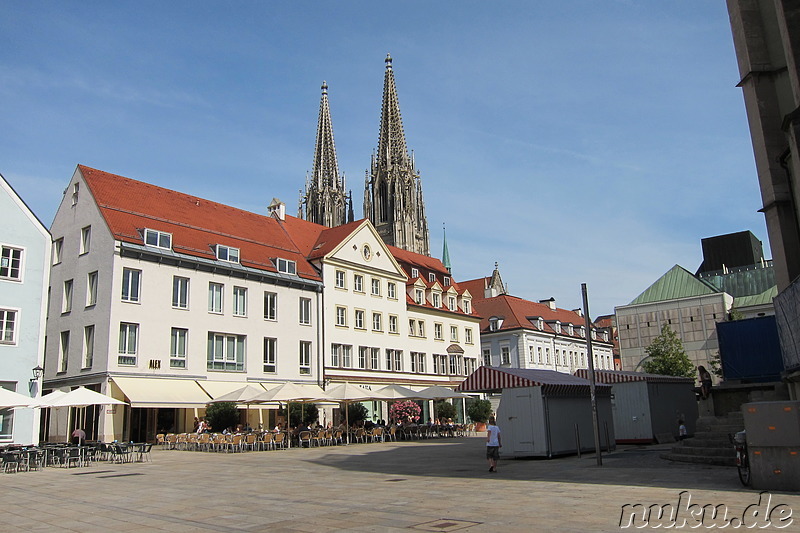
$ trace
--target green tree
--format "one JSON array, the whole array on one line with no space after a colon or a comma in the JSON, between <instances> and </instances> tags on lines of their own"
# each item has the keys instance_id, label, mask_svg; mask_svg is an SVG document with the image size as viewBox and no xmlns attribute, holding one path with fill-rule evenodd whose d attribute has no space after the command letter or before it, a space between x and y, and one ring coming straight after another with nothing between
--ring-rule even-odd
<instances>
[{"instance_id":1,"label":"green tree","mask_svg":"<svg viewBox=\"0 0 800 533\"><path fill-rule=\"evenodd\" d=\"M227 428L235 428L239 421L239 413L235 403L231 402L217 402L206 405L206 420L210 425L212 430L216 432L221 432Z\"/></svg>"},{"instance_id":2,"label":"green tree","mask_svg":"<svg viewBox=\"0 0 800 533\"><path fill-rule=\"evenodd\" d=\"M442 400L434 402L434 411L437 418L445 420L455 418L457 413L456 408L453 404Z\"/></svg>"},{"instance_id":3,"label":"green tree","mask_svg":"<svg viewBox=\"0 0 800 533\"><path fill-rule=\"evenodd\" d=\"M290 405L290 426L295 427L300 424L302 416L302 421L306 426L316 422L318 420L319 414L317 406L312 403L291 402ZM278 416L286 416L285 408L278 410Z\"/></svg>"},{"instance_id":4,"label":"green tree","mask_svg":"<svg viewBox=\"0 0 800 533\"><path fill-rule=\"evenodd\" d=\"M648 373L686 377L693 377L696 369L687 356L681 341L673 329L665 323L660 333L645 350L649 357L642 365L644 371Z\"/></svg>"},{"instance_id":5,"label":"green tree","mask_svg":"<svg viewBox=\"0 0 800 533\"><path fill-rule=\"evenodd\" d=\"M487 422L492 413L492 406L490 400L480 399L476 399L472 400L467 400L467 413L470 419L474 422L479 422L483 423Z\"/></svg>"},{"instance_id":6,"label":"green tree","mask_svg":"<svg viewBox=\"0 0 800 533\"><path fill-rule=\"evenodd\" d=\"M351 425L359 422L365 420L368 416L368 409L363 403L359 402L356 402L348 404L348 414L349 422Z\"/></svg>"}]
</instances>

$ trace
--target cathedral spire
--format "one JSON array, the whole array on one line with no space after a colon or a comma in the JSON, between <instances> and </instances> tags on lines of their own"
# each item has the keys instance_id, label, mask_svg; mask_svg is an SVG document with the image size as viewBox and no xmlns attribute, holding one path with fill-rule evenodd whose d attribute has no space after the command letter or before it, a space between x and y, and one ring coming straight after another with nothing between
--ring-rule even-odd
<instances>
[{"instance_id":1,"label":"cathedral spire","mask_svg":"<svg viewBox=\"0 0 800 533\"><path fill-rule=\"evenodd\" d=\"M386 243L415 253L429 255L429 236L425 212L420 178L407 147L399 105L391 56L387 53L379 135L377 151L373 153L365 183L364 216L372 222L379 234Z\"/></svg>"},{"instance_id":2,"label":"cathedral spire","mask_svg":"<svg viewBox=\"0 0 800 533\"><path fill-rule=\"evenodd\" d=\"M328 85L324 81L321 87L322 93L321 97L313 165L313 169L309 178L307 178L305 192L302 197L301 203L304 208L303 218L316 223L331 227L346 223L347 211L347 196L345 192L345 178L339 172L334 140L328 96Z\"/></svg>"},{"instance_id":3,"label":"cathedral spire","mask_svg":"<svg viewBox=\"0 0 800 533\"><path fill-rule=\"evenodd\" d=\"M452 273L451 263L450 258L446 235L446 227L443 222L443 242L442 263L447 269L449 273Z\"/></svg>"}]
</instances>

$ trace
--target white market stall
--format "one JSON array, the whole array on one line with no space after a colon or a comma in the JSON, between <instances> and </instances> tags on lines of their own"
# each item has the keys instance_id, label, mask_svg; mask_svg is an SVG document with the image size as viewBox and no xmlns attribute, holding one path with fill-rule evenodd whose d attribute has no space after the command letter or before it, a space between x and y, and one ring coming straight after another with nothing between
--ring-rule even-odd
<instances>
[{"instance_id":1,"label":"white market stall","mask_svg":"<svg viewBox=\"0 0 800 533\"><path fill-rule=\"evenodd\" d=\"M501 451L505 456L520 457L538 456L549 457L584 452L594 451L594 438L589 380L551 370L517 369L482 366L465 379L456 390L466 392L503 392L496 415L498 425L501 429L503 447ZM610 443L614 443L614 429L610 399L612 387L599 383L596 388L596 394L601 446L605 451Z\"/></svg>"}]
</instances>

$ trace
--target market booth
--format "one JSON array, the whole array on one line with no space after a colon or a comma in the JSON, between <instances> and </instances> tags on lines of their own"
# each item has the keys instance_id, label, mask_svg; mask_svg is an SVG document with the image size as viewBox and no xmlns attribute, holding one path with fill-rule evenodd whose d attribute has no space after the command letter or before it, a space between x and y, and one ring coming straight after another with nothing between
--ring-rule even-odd
<instances>
[{"instance_id":1,"label":"market booth","mask_svg":"<svg viewBox=\"0 0 800 533\"><path fill-rule=\"evenodd\" d=\"M679 421L683 420L687 428L688 435L694 435L698 411L694 379L690 378L626 371L596 370L595 375L596 382L611 385L612 391L611 401L614 421L614 431L617 443L652 443L663 439L658 437L665 436L669 440L679 437ZM576 370L575 375L588 379L588 369Z\"/></svg>"},{"instance_id":2,"label":"market booth","mask_svg":"<svg viewBox=\"0 0 800 533\"><path fill-rule=\"evenodd\" d=\"M515 457L540 456L544 457L594 451L594 430L592 416L590 384L588 380L575 376L550 370L501 368L482 366L465 379L456 390L466 392L502 393L496 415L497 423L501 430L503 455ZM606 451L615 442L611 403L611 386L599 383L596 387L596 395L601 447Z\"/></svg>"}]
</instances>

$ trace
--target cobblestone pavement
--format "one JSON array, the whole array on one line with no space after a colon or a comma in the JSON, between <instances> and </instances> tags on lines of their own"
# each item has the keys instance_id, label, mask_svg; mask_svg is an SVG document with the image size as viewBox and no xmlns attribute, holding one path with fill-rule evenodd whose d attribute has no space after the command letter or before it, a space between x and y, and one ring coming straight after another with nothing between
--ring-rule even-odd
<instances>
[{"instance_id":1,"label":"cobblestone pavement","mask_svg":"<svg viewBox=\"0 0 800 533\"><path fill-rule=\"evenodd\" d=\"M35 531L126 532L130 531L317 532L341 530L360 531L547 531L619 531L622 504L678 504L680 492L688 490L694 504L725 504L730 516L741 516L746 507L759 502L759 492L741 488L734 468L671 463L657 457L665 446L621 447L603 457L603 467L597 466L594 454L553 459L501 460L498 473L489 473L484 456L485 438L465 438L227 454L154 449L152 463L115 464L100 462L88 467L67 469L50 467L38 472L0 474L0 531ZM770 507L783 503L800 513L800 494L773 493ZM800 515L784 530L800 531Z\"/></svg>"}]
</instances>

